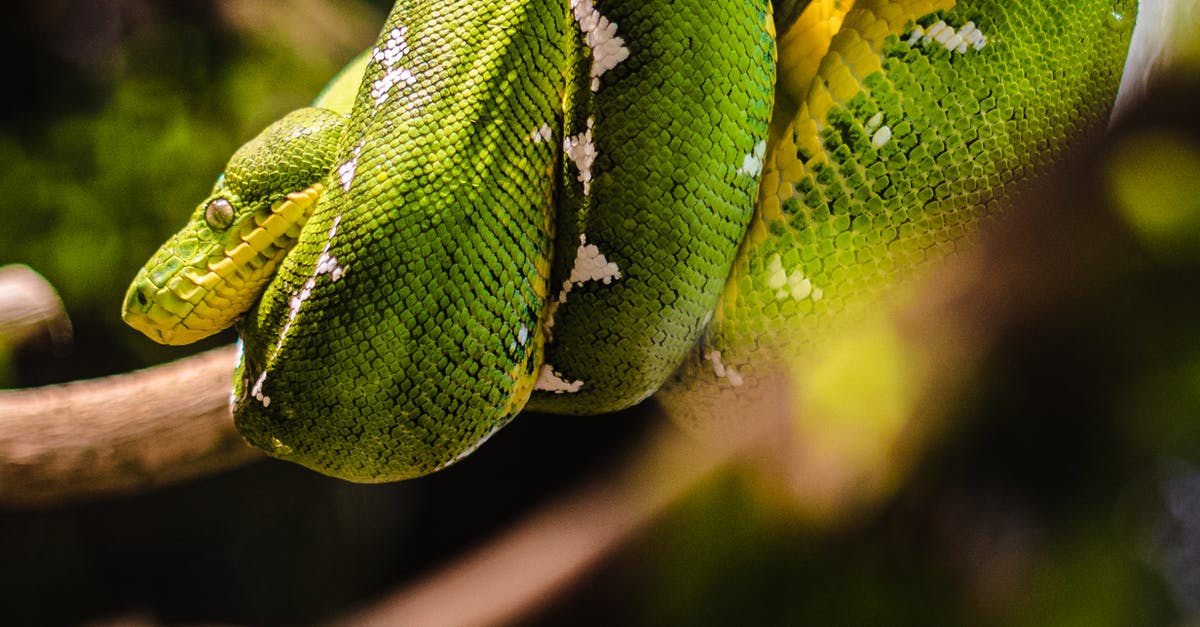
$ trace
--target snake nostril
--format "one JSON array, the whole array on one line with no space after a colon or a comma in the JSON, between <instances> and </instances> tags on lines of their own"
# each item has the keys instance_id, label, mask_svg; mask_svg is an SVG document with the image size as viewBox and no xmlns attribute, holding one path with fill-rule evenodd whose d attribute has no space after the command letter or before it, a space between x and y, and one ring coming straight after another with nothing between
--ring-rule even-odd
<instances>
[{"instance_id":1,"label":"snake nostril","mask_svg":"<svg viewBox=\"0 0 1200 627\"><path fill-rule=\"evenodd\" d=\"M128 312L146 312L150 307L154 299L154 286L147 281L139 281L134 289L131 290L126 299L125 308Z\"/></svg>"}]
</instances>

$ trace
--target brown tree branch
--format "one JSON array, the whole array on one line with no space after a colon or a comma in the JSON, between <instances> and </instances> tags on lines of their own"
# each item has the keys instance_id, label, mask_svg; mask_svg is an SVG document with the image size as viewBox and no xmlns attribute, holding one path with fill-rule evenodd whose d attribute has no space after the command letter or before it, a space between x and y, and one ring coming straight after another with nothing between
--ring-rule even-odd
<instances>
[{"instance_id":1,"label":"brown tree branch","mask_svg":"<svg viewBox=\"0 0 1200 627\"><path fill-rule=\"evenodd\" d=\"M247 445L236 432L228 409L235 349L226 347L157 367L106 378L30 389L0 391L0 506L15 507L47 506L113 495L136 493L213 473L255 459L261 454Z\"/></svg>"},{"instance_id":2,"label":"brown tree branch","mask_svg":"<svg viewBox=\"0 0 1200 627\"><path fill-rule=\"evenodd\" d=\"M55 289L42 277L28 266L14 264L0 267L0 343L9 347L16 346L38 335L47 330L53 342L63 342L69 337L71 328L63 305Z\"/></svg>"}]
</instances>

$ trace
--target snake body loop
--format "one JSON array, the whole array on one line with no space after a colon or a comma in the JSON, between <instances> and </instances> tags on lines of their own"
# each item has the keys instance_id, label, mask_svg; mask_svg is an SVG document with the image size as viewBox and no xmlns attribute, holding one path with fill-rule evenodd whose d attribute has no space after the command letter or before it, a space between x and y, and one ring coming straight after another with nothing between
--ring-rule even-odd
<instances>
[{"instance_id":1,"label":"snake body loop","mask_svg":"<svg viewBox=\"0 0 1200 627\"><path fill-rule=\"evenodd\" d=\"M729 413L804 359L804 348L868 305L879 291L953 248L982 216L996 212L1045 167L1102 127L1115 94L1135 12L1134 1L812 0L801 12L790 2L777 44L771 3L756 1L529 0L506 2L400 0L394 7L375 46L349 65L311 106L284 118L237 152L211 195L138 276L125 299L125 319L158 341L183 343L237 321L244 347L235 384L234 419L248 441L275 455L348 480L386 481L426 474L463 458L526 407L562 413L598 413L632 405L659 390L671 413L689 421Z\"/></svg>"}]
</instances>

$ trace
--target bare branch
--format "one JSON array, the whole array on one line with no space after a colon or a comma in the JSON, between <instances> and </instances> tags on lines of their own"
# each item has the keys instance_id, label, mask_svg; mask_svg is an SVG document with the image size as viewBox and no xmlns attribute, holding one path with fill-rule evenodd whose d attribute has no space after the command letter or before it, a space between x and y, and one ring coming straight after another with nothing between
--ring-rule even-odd
<instances>
[{"instance_id":1,"label":"bare branch","mask_svg":"<svg viewBox=\"0 0 1200 627\"><path fill-rule=\"evenodd\" d=\"M0 344L16 346L46 330L55 343L66 341L70 334L70 324L61 301L55 289L42 277L28 266L16 264L0 267Z\"/></svg>"},{"instance_id":2,"label":"bare branch","mask_svg":"<svg viewBox=\"0 0 1200 627\"><path fill-rule=\"evenodd\" d=\"M112 495L136 493L224 470L259 457L260 453L245 444L234 427L228 408L235 349L227 347L153 368L95 380L23 390L0 391L0 506L45 506Z\"/></svg>"}]
</instances>

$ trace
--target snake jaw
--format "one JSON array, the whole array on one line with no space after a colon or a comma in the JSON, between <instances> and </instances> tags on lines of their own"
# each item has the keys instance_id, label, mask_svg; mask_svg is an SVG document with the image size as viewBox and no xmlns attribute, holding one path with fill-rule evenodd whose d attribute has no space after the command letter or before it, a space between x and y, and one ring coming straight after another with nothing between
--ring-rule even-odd
<instances>
[{"instance_id":1,"label":"snake jaw","mask_svg":"<svg viewBox=\"0 0 1200 627\"><path fill-rule=\"evenodd\" d=\"M319 182L305 189L290 193L267 208L245 214L224 234L224 241L214 241L198 248L195 243L200 237L196 230L206 225L194 221L170 239L138 274L126 294L122 311L124 321L158 343L173 345L188 344L210 336L230 326L255 303L279 263L291 249L312 212L324 188Z\"/></svg>"}]
</instances>

